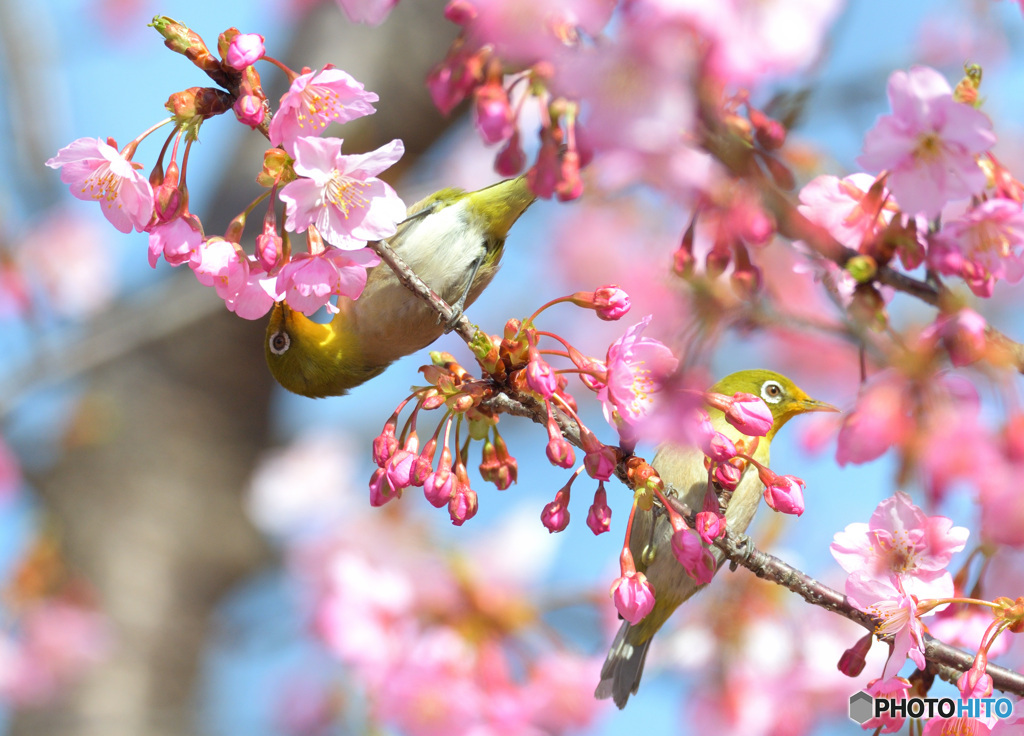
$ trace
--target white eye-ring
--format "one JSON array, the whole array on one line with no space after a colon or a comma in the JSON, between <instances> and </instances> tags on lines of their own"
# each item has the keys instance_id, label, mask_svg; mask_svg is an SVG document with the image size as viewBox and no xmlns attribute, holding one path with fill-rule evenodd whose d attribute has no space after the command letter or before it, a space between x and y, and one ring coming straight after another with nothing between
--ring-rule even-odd
<instances>
[{"instance_id":1,"label":"white eye-ring","mask_svg":"<svg viewBox=\"0 0 1024 736\"><path fill-rule=\"evenodd\" d=\"M290 346L290 337L286 331L278 331L269 337L268 344L269 350L276 355L280 355L286 352Z\"/></svg>"},{"instance_id":2,"label":"white eye-ring","mask_svg":"<svg viewBox=\"0 0 1024 736\"><path fill-rule=\"evenodd\" d=\"M768 380L761 386L761 397L766 403L773 404L779 403L782 399L784 391L780 383L774 380Z\"/></svg>"}]
</instances>

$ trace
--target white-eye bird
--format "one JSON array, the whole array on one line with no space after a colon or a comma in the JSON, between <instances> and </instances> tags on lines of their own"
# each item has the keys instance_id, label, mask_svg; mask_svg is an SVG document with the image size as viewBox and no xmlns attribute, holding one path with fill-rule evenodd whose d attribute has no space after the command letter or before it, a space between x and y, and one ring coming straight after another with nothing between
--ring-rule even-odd
<instances>
[{"instance_id":1,"label":"white-eye bird","mask_svg":"<svg viewBox=\"0 0 1024 736\"><path fill-rule=\"evenodd\" d=\"M433 309L406 288L383 262L369 271L366 287L358 300L339 298L338 312L329 324L316 323L279 301L272 309L266 335L266 358L273 376L287 390L312 398L340 395L380 374L394 361L432 343L447 329ZM414 204L388 243L419 277L460 315L463 308L473 303L496 274L508 231L536 197L522 176L473 192L452 188L443 189Z\"/></svg>"},{"instance_id":2,"label":"white-eye bird","mask_svg":"<svg viewBox=\"0 0 1024 736\"><path fill-rule=\"evenodd\" d=\"M624 621L611 646L594 696L601 699L611 697L621 710L631 694L637 693L647 652L652 638L677 607L701 588L676 559L671 548L672 527L664 510L657 504L650 510L636 509L630 533L630 548L638 571L644 573L654 589L655 605L649 614L634 626ZM752 457L761 464L768 465L770 445L775 433L792 417L806 412L839 410L829 404L812 399L785 376L766 370L745 370L727 376L714 385L709 391L730 396L740 391L762 397L773 415L773 426L765 437L760 438ZM694 512L701 511L708 483L708 473L704 461L705 456L698 447L661 446L652 463L667 486ZM753 518L764 490L756 467L749 463L726 506L725 515L729 531L744 532ZM712 427L733 440L750 439L728 424L722 411L708 406ZM725 556L717 547L711 546L720 569Z\"/></svg>"}]
</instances>

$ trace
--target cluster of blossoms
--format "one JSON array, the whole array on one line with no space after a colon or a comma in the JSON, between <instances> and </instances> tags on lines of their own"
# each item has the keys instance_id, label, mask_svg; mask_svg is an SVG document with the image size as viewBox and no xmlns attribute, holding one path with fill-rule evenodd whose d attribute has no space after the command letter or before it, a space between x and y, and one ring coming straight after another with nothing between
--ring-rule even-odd
<instances>
[{"instance_id":1,"label":"cluster of blossoms","mask_svg":"<svg viewBox=\"0 0 1024 736\"><path fill-rule=\"evenodd\" d=\"M980 511L982 537L987 542L1020 547L1024 542L1024 502L1014 490L1024 459L1020 438L1024 417L1018 412L1012 412L1001 429L996 432L983 422L980 397L973 385L962 377L934 372L935 359L925 346L905 368L910 374L893 369L878 373L863 386L855 408L845 416L839 431L837 457L840 464L868 462L895 448L905 472L915 468L934 502L942 501L954 487L966 482L975 490L974 498Z\"/></svg>"},{"instance_id":2,"label":"cluster of blossoms","mask_svg":"<svg viewBox=\"0 0 1024 736\"><path fill-rule=\"evenodd\" d=\"M486 375L482 380L473 377L447 353L432 353L433 364L421 369L429 384L403 400L374 442L373 458L379 467L370 480L371 504L380 505L400 496L407 486L423 487L427 500L438 508L447 506L453 524L460 525L477 513L478 497L469 482L467 466L469 442L474 439L483 442L480 476L504 491L517 480L517 466L497 428L498 416L485 402L505 387L545 403L548 435L547 458L557 467L570 468L576 463L574 448L564 436L559 420L576 424L586 459L541 514L542 523L552 532L564 530L569 522L568 505L572 483L584 470L599 483L587 522L596 535L609 529L610 513L603 484L612 474L622 454L616 448L601 443L576 415L577 403L568 390L567 374L575 372L601 402L609 422L623 433L640 421L650 409L663 380L676 368L676 360L666 346L641 334L651 319L647 317L609 346L605 360L585 356L559 336L535 329L534 321L545 308L564 301L593 310L600 319L617 320L629 312L629 296L615 285L575 294L548 303L525 321L509 320L501 337L480 334L472 347ZM418 411L443 408L447 414L421 449L416 427ZM573 369L556 371L543 355L557 355L572 361ZM543 336L560 341L566 351L541 351L537 345ZM399 434L396 429L401 412L415 398L415 405ZM443 430L439 460L434 464ZM463 424L468 440L462 442Z\"/></svg>"},{"instance_id":3,"label":"cluster of blossoms","mask_svg":"<svg viewBox=\"0 0 1024 736\"><path fill-rule=\"evenodd\" d=\"M892 113L881 116L865 137L863 154L857 162L867 170L879 174L855 173L843 178L823 174L801 189L799 211L857 256L837 259L846 266L840 271L833 256L825 265L852 310L880 316L891 293L875 283L879 267L894 265L896 257L907 271L925 264L936 273L960 278L977 297L991 297L996 281L1018 282L1024 273L1024 188L990 151L996 141L991 120L978 109L981 70L972 66L955 89L936 70L918 65L907 72L897 71L890 77L888 91ZM958 304L941 311L933 330L958 342L983 343L984 319ZM955 365L976 360L980 352L951 352Z\"/></svg>"},{"instance_id":4,"label":"cluster of blossoms","mask_svg":"<svg viewBox=\"0 0 1024 736\"><path fill-rule=\"evenodd\" d=\"M305 629L343 669L338 677L304 687L304 693L283 686L279 711L290 733L323 733L365 717L367 730L396 729L410 736L504 732L562 734L588 727L599 714L591 695L600 662L552 641L553 628L531 594L551 559L554 546L529 516L513 513L459 552L447 546L409 505L396 506L386 515L364 506L351 482L351 463L358 462L352 440L324 433L304 438L267 460L257 471L249 504L256 523L285 542L285 550L309 624ZM309 697L318 685L325 690L318 699ZM524 552L508 556L509 544Z\"/></svg>"},{"instance_id":5,"label":"cluster of blossoms","mask_svg":"<svg viewBox=\"0 0 1024 736\"><path fill-rule=\"evenodd\" d=\"M974 665L956 682L963 699L992 695L992 678L986 671L989 654L1003 632L1024 630L1024 596L1014 599L1002 597L987 601L958 597L953 577L947 568L954 554L964 549L969 531L943 516L926 516L902 491L880 503L868 523L854 523L835 535L831 553L848 574L845 585L846 596L855 607L879 618L876 634L891 638L891 650L881 676L869 684L868 693L905 699L912 684L897 675L909 656L920 670L925 668L923 615L937 612L952 602L987 606L993 613L979 641L964 642L977 650ZM844 655L839 667L854 676L860 673L872 638L869 634ZM903 719L890 717L865 722L864 728L884 727L886 733L898 730Z\"/></svg>"},{"instance_id":6,"label":"cluster of blossoms","mask_svg":"<svg viewBox=\"0 0 1024 736\"><path fill-rule=\"evenodd\" d=\"M321 137L331 123L344 123L372 113L377 97L346 72L332 67L295 73L264 54L263 37L230 29L219 36L219 59L212 54L198 35L166 17L153 21L170 49L182 53L226 90L194 87L171 96L166 106L173 116L150 129L119 151L113 139L79 138L46 163L58 170L76 198L98 202L108 220L121 232L148 232L150 265L162 258L175 267L187 263L203 285L213 287L231 311L251 320L264 316L275 302L287 298L293 308L310 315L337 297L357 298L365 285L366 270L380 261L366 244L392 236L407 212L404 202L378 175L400 159L405 149L398 139L366 154L342 154L342 138ZM267 190L231 222L224 236L207 236L198 217L190 211L186 175L189 153L203 121L232 109L241 123L264 133L274 147L267 150L257 182ZM272 115L253 64L262 59L284 69L292 83ZM169 121L175 125L148 179L133 159L140 141ZM252 256L240 246L246 222L255 207L267 199L267 208ZM290 233L306 233L306 249L292 252ZM283 227L279 227L276 212L279 200L285 212ZM187 141L178 165L179 143ZM170 162L163 159L170 146Z\"/></svg>"},{"instance_id":7,"label":"cluster of blossoms","mask_svg":"<svg viewBox=\"0 0 1024 736\"><path fill-rule=\"evenodd\" d=\"M68 574L54 539L42 535L28 551L3 589L5 625L0 633L0 700L11 707L38 706L56 697L60 690L106 656L111 644L107 618L98 611L94 597L85 584Z\"/></svg>"},{"instance_id":8,"label":"cluster of blossoms","mask_svg":"<svg viewBox=\"0 0 1024 736\"><path fill-rule=\"evenodd\" d=\"M708 99L761 77L792 72L811 62L828 24L841 8L838 2L799 3L800 31L782 41L758 4L741 0L719 3L712 10L700 4L642 0L621 5L603 0L573 0L555 5L543 1L450 0L444 13L462 30L444 59L429 75L428 86L438 109L448 113L462 100L471 98L478 132L486 143L500 146L494 168L508 176L523 170L527 160L521 141L522 110L530 100L540 111L539 149L527 175L539 196L578 197L584 187L579 172L597 154L601 178L619 185L643 177L671 194L686 197L705 184L714 165L681 130L694 130L701 103L694 91L704 77ZM693 44L694 36L705 39L705 44Z\"/></svg>"}]
</instances>

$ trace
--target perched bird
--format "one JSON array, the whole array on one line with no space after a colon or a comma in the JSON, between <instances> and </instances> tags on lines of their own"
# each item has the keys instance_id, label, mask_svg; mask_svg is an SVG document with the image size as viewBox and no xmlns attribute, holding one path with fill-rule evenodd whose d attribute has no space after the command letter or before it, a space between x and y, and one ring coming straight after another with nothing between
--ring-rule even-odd
<instances>
[{"instance_id":1,"label":"perched bird","mask_svg":"<svg viewBox=\"0 0 1024 736\"><path fill-rule=\"evenodd\" d=\"M357 300L339 299L339 311L330 323L320 325L279 301L272 309L266 335L266 358L272 374L283 387L295 393L314 398L343 394L379 374L392 362L432 343L448 326L440 322L437 313L400 283L392 270L383 262L370 271L365 289ZM471 193L452 188L442 189L412 206L389 244L420 278L461 315L461 309L473 303L496 274L508 231L536 197L521 176Z\"/></svg>"},{"instance_id":2,"label":"perched bird","mask_svg":"<svg viewBox=\"0 0 1024 736\"><path fill-rule=\"evenodd\" d=\"M652 638L676 608L701 588L676 560L671 548L672 527L663 509L656 505L646 512L637 507L630 533L630 548L638 571L644 573L654 589L655 605L651 612L634 626L624 621L610 648L595 695L598 699L612 697L621 710L631 695L637 692L647 652ZM768 465L770 444L775 434L790 418L806 412L839 410L829 404L812 399L785 376L766 370L745 370L727 376L710 388L712 392L730 396L740 391L762 397L772 413L773 425L766 437L760 438L752 458L764 465ZM700 448L665 445L658 450L652 464L666 485L692 510L700 511L707 490L708 474ZM748 464L727 505L725 515L729 531L744 532L752 520L764 490L756 468ZM747 438L726 422L723 411L708 407L712 427L734 441ZM724 561L723 552L712 546L719 569Z\"/></svg>"}]
</instances>

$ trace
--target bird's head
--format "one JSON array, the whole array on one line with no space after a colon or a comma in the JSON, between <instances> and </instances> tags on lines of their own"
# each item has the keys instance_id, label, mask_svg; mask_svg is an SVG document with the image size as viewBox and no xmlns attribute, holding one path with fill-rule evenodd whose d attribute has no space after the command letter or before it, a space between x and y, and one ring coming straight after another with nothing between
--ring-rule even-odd
<instances>
[{"instance_id":1,"label":"bird's head","mask_svg":"<svg viewBox=\"0 0 1024 736\"><path fill-rule=\"evenodd\" d=\"M502 181L480 190L465 194L467 212L480 223L489 236L503 242L514 223L537 197L529 187L526 176L519 177Z\"/></svg>"},{"instance_id":2,"label":"bird's head","mask_svg":"<svg viewBox=\"0 0 1024 736\"><path fill-rule=\"evenodd\" d=\"M265 351L269 368L276 380L289 391L312 398L340 395L381 373L386 366L365 366L356 339L347 326L343 311L330 324L321 324L290 308L283 301L275 304L271 312L266 334Z\"/></svg>"},{"instance_id":3,"label":"bird's head","mask_svg":"<svg viewBox=\"0 0 1024 736\"><path fill-rule=\"evenodd\" d=\"M767 436L769 442L778 430L791 418L800 414L810 412L839 412L837 408L827 403L811 398L790 379L778 373L761 369L755 369L736 372L723 378L712 387L711 391L729 396L739 392L748 393L761 398L768 407L773 417L773 425Z\"/></svg>"}]
</instances>

